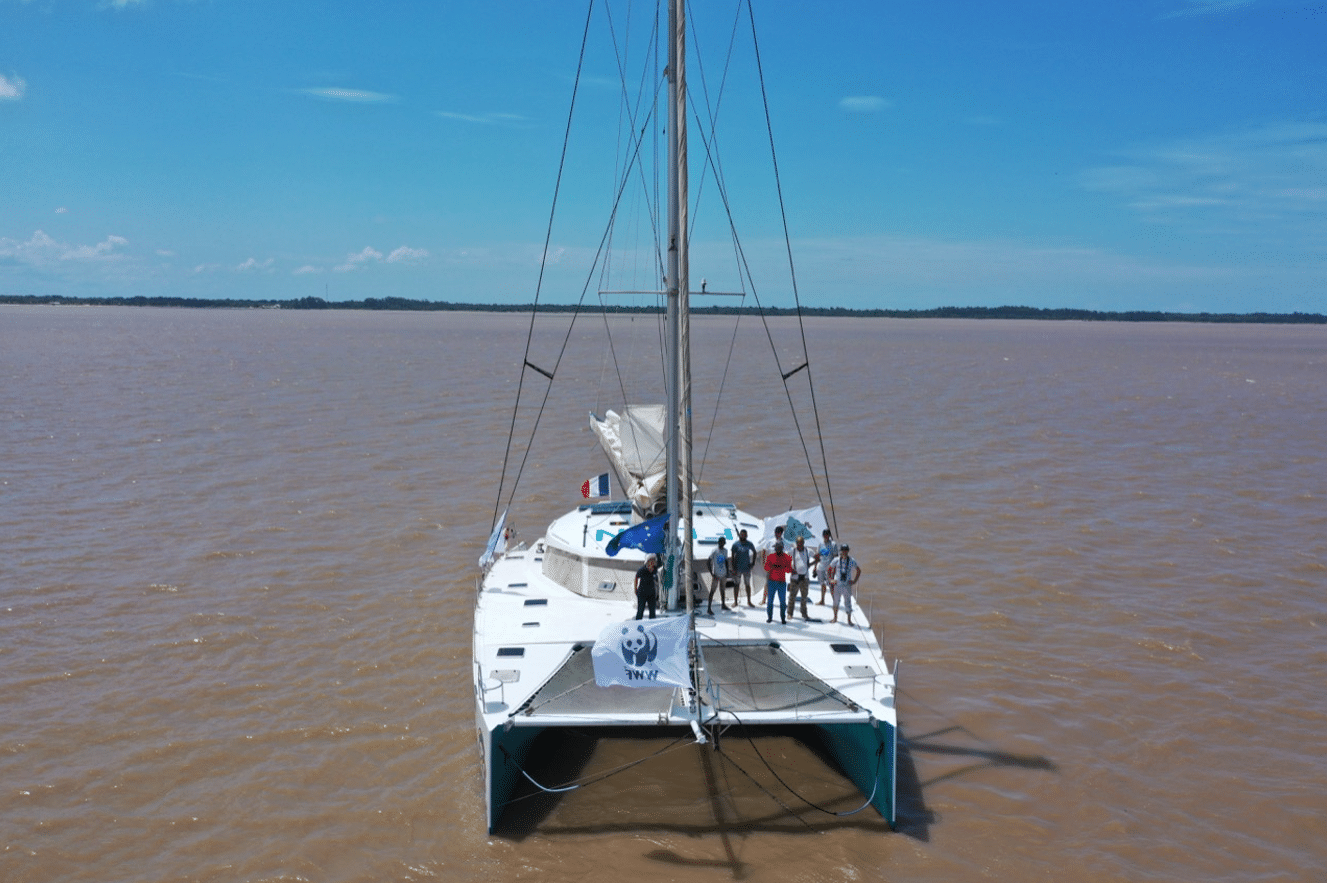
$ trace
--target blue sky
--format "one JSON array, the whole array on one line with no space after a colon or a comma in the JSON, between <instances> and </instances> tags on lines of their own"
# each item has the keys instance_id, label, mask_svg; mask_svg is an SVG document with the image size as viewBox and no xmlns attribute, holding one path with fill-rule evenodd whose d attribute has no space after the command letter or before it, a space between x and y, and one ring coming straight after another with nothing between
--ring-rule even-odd
<instances>
[{"instance_id":1,"label":"blue sky","mask_svg":"<svg viewBox=\"0 0 1327 883\"><path fill-rule=\"evenodd\" d=\"M1017 304L1111 310L1327 312L1327 5L1276 0L1192 0L948 2L759 3L755 11L801 297L804 305L901 308ZM0 0L0 294L354 299L393 296L434 300L526 303L533 297L585 10L570 0L355 4L238 0ZM602 225L613 173L573 159L551 246L560 261L542 291L548 302L573 302ZM767 170L755 157L764 135L758 109L738 109L747 85L723 99L723 163L734 194ZM693 95L717 83L718 55L732 26L736 0L708 0L696 14L701 54L691 73ZM742 240L752 261L781 261L772 205L759 198ZM616 112L593 101L616 71L611 56L601 52L587 69L582 105L613 139ZM698 227L693 272L727 287L720 240ZM772 282L761 301L790 304L787 286Z\"/></svg>"}]
</instances>

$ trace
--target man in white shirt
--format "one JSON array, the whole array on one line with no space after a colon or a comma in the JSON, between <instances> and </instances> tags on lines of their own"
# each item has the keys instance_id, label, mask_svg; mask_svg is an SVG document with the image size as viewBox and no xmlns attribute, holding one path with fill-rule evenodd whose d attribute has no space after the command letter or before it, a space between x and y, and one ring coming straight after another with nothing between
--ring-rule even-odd
<instances>
[{"instance_id":1,"label":"man in white shirt","mask_svg":"<svg viewBox=\"0 0 1327 883\"><path fill-rule=\"evenodd\" d=\"M812 553L805 545L804 538L799 535L791 552L792 568L790 575L789 591L790 595L789 604L790 611L795 611L799 597L804 621L810 621L808 610L809 581L811 566Z\"/></svg>"},{"instance_id":2,"label":"man in white shirt","mask_svg":"<svg viewBox=\"0 0 1327 883\"><path fill-rule=\"evenodd\" d=\"M861 570L856 561L849 554L849 545L845 543L839 547L839 557L832 562L829 569L829 578L833 592L833 616L832 623L836 623L840 602L845 602L848 626L852 626L852 601L855 586L861 575Z\"/></svg>"}]
</instances>

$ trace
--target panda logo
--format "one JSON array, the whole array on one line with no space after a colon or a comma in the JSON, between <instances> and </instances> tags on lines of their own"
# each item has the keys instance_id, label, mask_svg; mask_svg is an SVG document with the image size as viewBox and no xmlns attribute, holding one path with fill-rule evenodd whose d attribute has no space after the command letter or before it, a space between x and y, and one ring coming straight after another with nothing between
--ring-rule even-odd
<instances>
[{"instance_id":1,"label":"panda logo","mask_svg":"<svg viewBox=\"0 0 1327 883\"><path fill-rule=\"evenodd\" d=\"M658 652L658 640L652 633L646 631L643 625L637 625L634 631L629 627L622 627L621 649L624 659L628 665L643 666L655 660Z\"/></svg>"}]
</instances>

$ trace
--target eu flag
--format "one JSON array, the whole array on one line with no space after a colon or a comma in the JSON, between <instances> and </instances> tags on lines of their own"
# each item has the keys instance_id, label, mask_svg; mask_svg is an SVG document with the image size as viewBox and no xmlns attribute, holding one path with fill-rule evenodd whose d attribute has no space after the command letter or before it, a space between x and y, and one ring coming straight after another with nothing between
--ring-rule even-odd
<instances>
[{"instance_id":1,"label":"eu flag","mask_svg":"<svg viewBox=\"0 0 1327 883\"><path fill-rule=\"evenodd\" d=\"M624 548L634 548L650 553L661 553L665 551L669 515L664 514L625 529L612 538L605 547L609 556L615 556Z\"/></svg>"}]
</instances>

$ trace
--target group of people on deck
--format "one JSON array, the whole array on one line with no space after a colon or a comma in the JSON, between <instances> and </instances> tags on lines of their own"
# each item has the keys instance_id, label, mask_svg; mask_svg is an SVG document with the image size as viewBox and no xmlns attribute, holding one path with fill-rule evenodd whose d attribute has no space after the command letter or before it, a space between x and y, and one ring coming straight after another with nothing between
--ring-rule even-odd
<instances>
[{"instance_id":1,"label":"group of people on deck","mask_svg":"<svg viewBox=\"0 0 1327 883\"><path fill-rule=\"evenodd\" d=\"M808 601L811 574L815 573L821 585L820 605L824 605L827 590L833 589L833 622L837 623L840 603L845 605L848 625L852 625L852 601L854 588L861 575L860 565L850 556L848 544L835 544L830 530L824 529L821 545L813 551L805 545L804 537L798 536L790 548L783 542L784 526L779 526L759 550L749 541L745 530L739 530L739 536L730 553L726 548L726 540L722 536L708 559L708 569L711 580L707 602L707 613L713 614L713 594L719 592L722 610L730 609L726 602L726 586L731 579L734 589L734 607L739 606L741 588L745 586L748 607L753 607L751 573L759 562L767 575L762 602L767 610L767 623L772 623L775 597L779 600L780 621L786 625L790 599L794 613L800 599L802 618L809 622Z\"/></svg>"},{"instance_id":2,"label":"group of people on deck","mask_svg":"<svg viewBox=\"0 0 1327 883\"><path fill-rule=\"evenodd\" d=\"M762 600L767 612L767 623L772 623L775 597L779 600L780 621L786 625L790 590L793 613L800 599L803 620L809 621L808 604L810 577L814 572L821 586L820 605L825 605L826 593L832 591L833 615L831 623L837 623L840 605L844 604L848 626L852 625L853 594L862 569L850 555L849 544L836 544L829 529L823 531L821 544L813 551L806 546L803 537L798 536L790 549L783 542L784 526L777 526L772 537L758 548L748 540L747 531L742 529L730 553L722 536L706 562L711 581L707 599L707 613L713 614L713 594L719 591L722 611L730 609L726 602L726 587L730 580L734 585L734 608L739 606L741 590L744 584L748 607L757 607L752 601L752 574L757 563L762 564L766 577ZM651 553L637 572L634 586L637 603L636 619L641 620L648 609L650 619L655 618L658 598L657 574L658 558Z\"/></svg>"}]
</instances>

